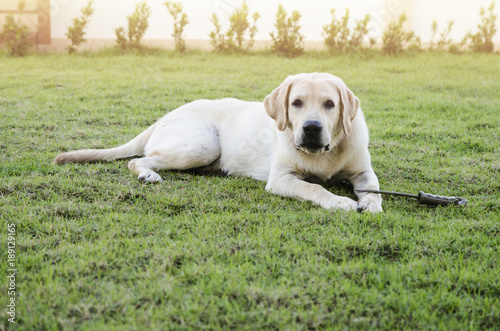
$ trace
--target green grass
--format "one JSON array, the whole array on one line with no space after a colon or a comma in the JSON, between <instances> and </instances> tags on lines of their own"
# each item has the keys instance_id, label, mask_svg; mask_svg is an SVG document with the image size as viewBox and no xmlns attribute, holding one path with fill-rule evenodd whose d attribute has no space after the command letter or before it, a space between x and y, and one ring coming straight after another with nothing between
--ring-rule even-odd
<instances>
[{"instance_id":1,"label":"green grass","mask_svg":"<svg viewBox=\"0 0 500 331\"><path fill-rule=\"evenodd\" d=\"M499 55L475 55L423 54L392 58L378 55L333 57L313 53L292 60L263 54L222 56L208 53L194 53L183 56L166 53L147 56L76 55L41 55L18 59L0 57L0 217L3 225L2 250L6 251L7 222L17 225L17 330L271 329L412 329L471 330L497 329L500 322L500 216L500 162L499 158L500 60ZM203 176L180 172L162 172L163 184L143 185L126 169L127 160L93 164L57 166L51 162L59 152L83 148L105 148L127 142L166 112L194 99L230 97L260 101L290 73L324 71L340 76L360 99L370 128L372 162L383 189L462 196L470 201L466 208L428 208L400 198L384 198L384 213L375 215L325 211L308 202L277 197L266 192L262 182L246 178ZM6 315L8 285L5 276L0 286L2 328L11 328ZM349 186L332 187L333 192L354 197ZM7 274L6 254L2 252L1 275Z\"/></svg>"}]
</instances>

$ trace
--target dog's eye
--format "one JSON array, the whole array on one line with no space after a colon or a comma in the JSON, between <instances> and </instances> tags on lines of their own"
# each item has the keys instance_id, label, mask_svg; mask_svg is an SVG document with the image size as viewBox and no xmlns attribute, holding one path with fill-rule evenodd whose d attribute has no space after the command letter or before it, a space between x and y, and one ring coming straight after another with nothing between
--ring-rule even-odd
<instances>
[{"instance_id":1,"label":"dog's eye","mask_svg":"<svg viewBox=\"0 0 500 331\"><path fill-rule=\"evenodd\" d=\"M300 108L303 104L302 100L298 99L297 99L293 101L292 105L295 107Z\"/></svg>"},{"instance_id":2,"label":"dog's eye","mask_svg":"<svg viewBox=\"0 0 500 331\"><path fill-rule=\"evenodd\" d=\"M333 101L332 100L328 100L324 103L324 107L328 109L331 109L335 107L335 105Z\"/></svg>"}]
</instances>

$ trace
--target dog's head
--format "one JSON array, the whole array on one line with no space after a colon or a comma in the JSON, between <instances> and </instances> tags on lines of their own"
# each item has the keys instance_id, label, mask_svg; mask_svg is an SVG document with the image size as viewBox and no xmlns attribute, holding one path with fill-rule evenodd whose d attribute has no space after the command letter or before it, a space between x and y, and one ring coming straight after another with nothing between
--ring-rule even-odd
<instances>
[{"instance_id":1,"label":"dog's head","mask_svg":"<svg viewBox=\"0 0 500 331\"><path fill-rule=\"evenodd\" d=\"M356 115L360 105L359 99L351 92L340 78L326 73L312 73L290 76L268 96L264 100L265 110L275 120L280 131L291 130L296 148L310 154L318 154L333 148L345 136L350 135L352 129L351 124Z\"/></svg>"}]
</instances>

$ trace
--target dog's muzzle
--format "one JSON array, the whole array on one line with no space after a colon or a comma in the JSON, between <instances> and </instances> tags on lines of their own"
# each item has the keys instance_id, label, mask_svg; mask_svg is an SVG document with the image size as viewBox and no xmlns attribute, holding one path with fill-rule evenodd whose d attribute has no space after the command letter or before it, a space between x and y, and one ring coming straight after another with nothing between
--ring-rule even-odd
<instances>
[{"instance_id":1,"label":"dog's muzzle","mask_svg":"<svg viewBox=\"0 0 500 331\"><path fill-rule=\"evenodd\" d=\"M318 154L329 150L330 148L329 144L322 143L322 134L323 128L320 122L316 121L306 121L302 128L303 135L302 133L301 141L296 147L297 149L310 154Z\"/></svg>"},{"instance_id":2,"label":"dog's muzzle","mask_svg":"<svg viewBox=\"0 0 500 331\"><path fill-rule=\"evenodd\" d=\"M310 142L307 142L296 145L296 149L304 152L310 154L317 154L328 151L330 150L330 146L329 144L325 145L321 145L316 143Z\"/></svg>"}]
</instances>

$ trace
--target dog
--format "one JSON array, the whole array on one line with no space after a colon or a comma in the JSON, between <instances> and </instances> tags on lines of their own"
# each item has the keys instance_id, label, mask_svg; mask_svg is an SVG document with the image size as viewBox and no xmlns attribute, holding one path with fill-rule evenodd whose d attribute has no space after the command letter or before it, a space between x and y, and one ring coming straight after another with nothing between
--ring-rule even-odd
<instances>
[{"instance_id":1,"label":"dog","mask_svg":"<svg viewBox=\"0 0 500 331\"><path fill-rule=\"evenodd\" d=\"M378 179L372 168L368 146L368 131L360 105L360 101L339 77L325 73L304 73L288 77L261 102L248 102L230 98L217 100L196 100L170 112L129 142L116 148L83 150L62 153L54 159L55 164L64 164L72 162L92 162L139 156L145 157L132 159L127 166L138 175L138 179L144 182L161 182L162 178L156 171L169 169L182 170L209 168L221 171L229 175L246 176L267 182L266 190L278 195L311 201L322 208L376 212L382 212L382 200L379 194L356 192L365 189L379 189ZM348 180L352 185L359 201L333 194L318 183Z\"/></svg>"}]
</instances>

